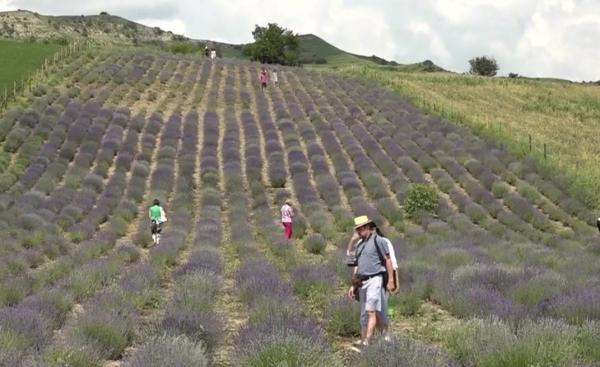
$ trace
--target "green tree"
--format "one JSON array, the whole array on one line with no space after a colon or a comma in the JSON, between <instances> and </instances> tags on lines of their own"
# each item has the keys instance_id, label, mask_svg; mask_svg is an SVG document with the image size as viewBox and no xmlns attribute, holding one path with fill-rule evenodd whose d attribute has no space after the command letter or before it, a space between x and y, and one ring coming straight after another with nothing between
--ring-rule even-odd
<instances>
[{"instance_id":1,"label":"green tree","mask_svg":"<svg viewBox=\"0 0 600 367\"><path fill-rule=\"evenodd\" d=\"M263 63L275 63L285 65L297 65L299 62L299 44L298 35L289 30L283 28L274 23L268 23L268 27L255 26L255 30L252 32L255 42L245 47L244 54L248 56L253 60Z\"/></svg>"},{"instance_id":2,"label":"green tree","mask_svg":"<svg viewBox=\"0 0 600 367\"><path fill-rule=\"evenodd\" d=\"M499 68L497 63L495 59L491 57L485 56L479 56L481 57L476 57L469 60L470 68L470 73L483 76L495 76Z\"/></svg>"}]
</instances>

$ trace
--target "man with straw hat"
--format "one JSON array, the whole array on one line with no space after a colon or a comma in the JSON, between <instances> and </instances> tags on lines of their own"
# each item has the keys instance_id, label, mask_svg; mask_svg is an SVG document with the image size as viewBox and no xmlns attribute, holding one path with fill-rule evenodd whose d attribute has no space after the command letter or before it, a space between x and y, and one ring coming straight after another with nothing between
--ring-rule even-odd
<instances>
[{"instance_id":1,"label":"man with straw hat","mask_svg":"<svg viewBox=\"0 0 600 367\"><path fill-rule=\"evenodd\" d=\"M281 208L281 221L284 228L284 236L287 240L291 239L292 233L292 219L294 215L294 211L292 206L292 202L290 199L286 199L283 206Z\"/></svg>"},{"instance_id":2,"label":"man with straw hat","mask_svg":"<svg viewBox=\"0 0 600 367\"><path fill-rule=\"evenodd\" d=\"M356 261L353 265L353 283L348 292L349 297L353 297L356 290L358 290L358 297L360 302L361 346L367 346L374 332L377 321L377 313L382 311L384 307L386 289L392 293L395 289L392 264L388 247L383 240L376 235L376 224L365 215L354 218L354 234L351 241L358 241L354 252ZM383 284L385 278L387 284Z\"/></svg>"}]
</instances>

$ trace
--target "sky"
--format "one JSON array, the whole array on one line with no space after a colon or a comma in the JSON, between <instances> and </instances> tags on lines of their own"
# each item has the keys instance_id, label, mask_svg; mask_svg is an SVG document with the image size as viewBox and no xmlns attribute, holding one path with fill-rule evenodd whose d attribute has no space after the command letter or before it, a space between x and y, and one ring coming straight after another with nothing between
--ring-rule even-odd
<instances>
[{"instance_id":1,"label":"sky","mask_svg":"<svg viewBox=\"0 0 600 367\"><path fill-rule=\"evenodd\" d=\"M280 0L15 0L0 0L0 10L28 9L46 15L91 15L105 11L150 26L157 26L191 38L236 43L251 43L254 26L276 23L299 34L313 33L339 48L354 53L378 56L401 63L419 62L428 59L449 70L463 72L469 69L468 60L476 56L494 57L498 62L500 76L512 73L534 77L553 77L581 81L600 80L600 0L315 0L290 1Z\"/></svg>"}]
</instances>

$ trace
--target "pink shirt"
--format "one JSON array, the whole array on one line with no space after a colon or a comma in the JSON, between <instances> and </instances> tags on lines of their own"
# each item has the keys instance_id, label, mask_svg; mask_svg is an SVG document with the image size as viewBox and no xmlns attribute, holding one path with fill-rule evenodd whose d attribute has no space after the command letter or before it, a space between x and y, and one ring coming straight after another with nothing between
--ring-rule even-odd
<instances>
[{"instance_id":1,"label":"pink shirt","mask_svg":"<svg viewBox=\"0 0 600 367\"><path fill-rule=\"evenodd\" d=\"M261 72L259 76L259 79L261 83L265 83L268 82L269 76L267 72Z\"/></svg>"},{"instance_id":2,"label":"pink shirt","mask_svg":"<svg viewBox=\"0 0 600 367\"><path fill-rule=\"evenodd\" d=\"M287 204L284 204L281 208L281 214L282 218L281 221L285 223L291 223L292 221L292 217L294 216L294 212L292 207Z\"/></svg>"}]
</instances>

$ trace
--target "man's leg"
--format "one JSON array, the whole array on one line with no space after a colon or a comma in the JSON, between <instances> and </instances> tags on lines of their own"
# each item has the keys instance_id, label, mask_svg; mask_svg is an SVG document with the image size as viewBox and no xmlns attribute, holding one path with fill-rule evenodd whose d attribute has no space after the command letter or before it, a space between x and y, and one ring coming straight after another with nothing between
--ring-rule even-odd
<instances>
[{"instance_id":1,"label":"man's leg","mask_svg":"<svg viewBox=\"0 0 600 367\"><path fill-rule=\"evenodd\" d=\"M367 315L367 327L364 343L367 345L374 332L377 321L377 312L380 312L382 308L382 280L382 276L376 276L366 281L366 301L365 308Z\"/></svg>"},{"instance_id":2,"label":"man's leg","mask_svg":"<svg viewBox=\"0 0 600 367\"><path fill-rule=\"evenodd\" d=\"M368 319L368 315L366 309L366 289L364 285L359 289L360 309L360 315L361 337L361 343L364 343L366 339L367 333Z\"/></svg>"},{"instance_id":3,"label":"man's leg","mask_svg":"<svg viewBox=\"0 0 600 367\"><path fill-rule=\"evenodd\" d=\"M389 324L390 326L390 321L387 314L389 298L390 297L390 293L386 291L382 287L382 302L381 311L377 313L377 328L380 329L385 338L390 338L390 331Z\"/></svg>"}]
</instances>

